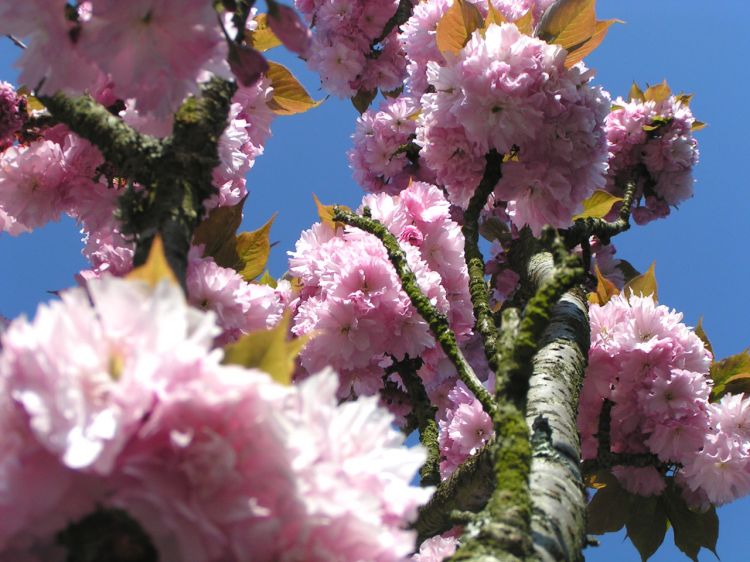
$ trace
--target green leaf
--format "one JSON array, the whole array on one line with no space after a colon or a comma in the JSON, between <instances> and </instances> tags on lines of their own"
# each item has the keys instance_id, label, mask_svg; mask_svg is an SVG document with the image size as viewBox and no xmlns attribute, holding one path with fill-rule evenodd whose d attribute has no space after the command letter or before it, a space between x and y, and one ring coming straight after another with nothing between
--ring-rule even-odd
<instances>
[{"instance_id":1,"label":"green leaf","mask_svg":"<svg viewBox=\"0 0 750 562\"><path fill-rule=\"evenodd\" d=\"M249 282L259 276L264 270L266 266L270 252L270 230L276 215L275 214L260 228L251 232L244 232L236 236L236 251L239 258L238 270L244 279Z\"/></svg>"},{"instance_id":2,"label":"green leaf","mask_svg":"<svg viewBox=\"0 0 750 562\"><path fill-rule=\"evenodd\" d=\"M590 197L583 202L583 211L573 217L573 221L586 218L603 218L608 214L616 203L624 200L605 191L600 190L596 190Z\"/></svg>"},{"instance_id":3,"label":"green leaf","mask_svg":"<svg viewBox=\"0 0 750 562\"><path fill-rule=\"evenodd\" d=\"M668 518L673 528L675 545L694 562L698 562L698 554L703 547L715 554L719 531L719 522L714 506L704 512L693 511L687 505L680 491L670 479L668 487L662 496L662 501L665 507Z\"/></svg>"},{"instance_id":4,"label":"green leaf","mask_svg":"<svg viewBox=\"0 0 750 562\"><path fill-rule=\"evenodd\" d=\"M483 23L481 14L476 6L463 0L455 0L451 6L443 15L437 24L436 33L436 44L441 53L445 54L449 53L458 54L466 44L474 31L481 28Z\"/></svg>"},{"instance_id":5,"label":"green leaf","mask_svg":"<svg viewBox=\"0 0 750 562\"><path fill-rule=\"evenodd\" d=\"M267 14L261 12L253 20L258 24L255 30L246 32L246 39L249 45L259 51L263 52L275 47L280 46L282 43L270 28L267 21Z\"/></svg>"},{"instance_id":6,"label":"green leaf","mask_svg":"<svg viewBox=\"0 0 750 562\"><path fill-rule=\"evenodd\" d=\"M360 89L351 99L352 104L359 113L362 114L369 108L372 102L377 95L378 91L377 89L373 90L364 90Z\"/></svg>"},{"instance_id":7,"label":"green leaf","mask_svg":"<svg viewBox=\"0 0 750 562\"><path fill-rule=\"evenodd\" d=\"M605 484L604 487L599 488L587 507L587 533L594 534L600 534L619 531L626 523L630 513L630 505L631 495L622 488L614 476L608 474L603 477L601 484Z\"/></svg>"},{"instance_id":8,"label":"green leaf","mask_svg":"<svg viewBox=\"0 0 750 562\"><path fill-rule=\"evenodd\" d=\"M290 314L286 312L277 326L269 330L261 330L244 335L235 343L225 347L224 363L239 365L248 368L255 368L267 373L276 381L284 385L290 385L295 368L296 357L310 338L309 334L299 338L287 340L289 332Z\"/></svg>"},{"instance_id":9,"label":"green leaf","mask_svg":"<svg viewBox=\"0 0 750 562\"><path fill-rule=\"evenodd\" d=\"M655 276L655 262L652 263L647 272L636 277L629 281L623 288L623 293L627 296L633 295L640 296L653 296L654 301L658 301L658 293L657 284Z\"/></svg>"},{"instance_id":10,"label":"green leaf","mask_svg":"<svg viewBox=\"0 0 750 562\"><path fill-rule=\"evenodd\" d=\"M630 516L626 524L627 535L638 551L644 562L656 551L663 542L668 527L666 511L659 497L644 497L632 495L630 506Z\"/></svg>"},{"instance_id":11,"label":"green leaf","mask_svg":"<svg viewBox=\"0 0 750 562\"><path fill-rule=\"evenodd\" d=\"M733 388L729 388L733 381L737 381L736 376L750 373L750 350L746 349L741 352L718 361L714 361L710 368L710 376L714 383L711 392L711 401L715 401L728 392L736 390ZM748 384L745 381L744 385Z\"/></svg>"},{"instance_id":12,"label":"green leaf","mask_svg":"<svg viewBox=\"0 0 750 562\"><path fill-rule=\"evenodd\" d=\"M178 281L166 258L164 246L161 235L157 234L152 242L146 262L142 265L132 270L126 277L127 279L143 281L153 287L163 280L166 280L178 286Z\"/></svg>"},{"instance_id":13,"label":"green leaf","mask_svg":"<svg viewBox=\"0 0 750 562\"><path fill-rule=\"evenodd\" d=\"M269 68L267 76L271 81L273 88L272 98L268 104L269 108L278 115L292 115L302 113L320 105L323 100L317 101L313 100L301 84L287 68L280 64L269 61Z\"/></svg>"},{"instance_id":14,"label":"green leaf","mask_svg":"<svg viewBox=\"0 0 750 562\"><path fill-rule=\"evenodd\" d=\"M236 268L239 261L236 249L236 232L242 222L242 211L245 197L241 202L231 207L218 207L212 210L206 219L200 223L195 232L193 239L193 245L205 245L204 255L212 257L219 266L229 268Z\"/></svg>"}]
</instances>

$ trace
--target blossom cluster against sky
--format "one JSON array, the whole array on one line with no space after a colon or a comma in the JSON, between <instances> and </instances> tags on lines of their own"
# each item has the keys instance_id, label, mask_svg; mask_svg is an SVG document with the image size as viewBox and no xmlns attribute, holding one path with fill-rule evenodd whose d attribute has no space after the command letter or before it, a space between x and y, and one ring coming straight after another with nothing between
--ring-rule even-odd
<instances>
[{"instance_id":1,"label":"blossom cluster against sky","mask_svg":"<svg viewBox=\"0 0 750 562\"><path fill-rule=\"evenodd\" d=\"M673 90L696 94L691 106L697 118L710 125L698 134L702 159L695 171L695 196L665 220L634 229L617 239L618 255L642 270L656 260L660 302L684 312L686 322L693 326L701 315L719 358L737 352L750 344L750 330L745 319L750 315L747 281L750 271L745 244L750 205L746 176L742 168L749 147L745 128L750 112L743 93L750 85L743 58L750 44L744 28L750 11L746 4L728 0L709 6L695 1L599 0L599 18L618 18L627 23L613 27L602 45L586 62L597 71L597 81L614 96L626 95L632 81L654 84L666 78ZM348 102L331 98L308 114L275 120L265 152L248 175L249 198L246 207L244 228L258 228L274 211L279 211L271 236L277 242L270 263L271 273L278 276L287 269L287 250L291 250L301 231L317 220L311 192L327 203L337 202L356 207L363 195L352 179L346 156L357 113ZM32 314L38 302L51 298L47 292L73 285L73 275L85 265L75 224L64 221L16 238L0 235L0 251L5 263L0 281L0 314L11 317L23 312ZM718 552L724 562L740 562L750 547L750 539L744 531L744 521L750 513L749 498L720 509L721 533ZM634 548L615 535L602 538L603 548L587 551L587 560L638 560ZM303 65L277 48L269 56L291 66L317 100L326 96ZM0 42L0 79L16 82L17 71L10 64L17 56L16 47L6 40ZM651 559L657 562L679 560L682 555L673 547L665 546ZM704 551L700 560L712 560L712 554Z\"/></svg>"}]
</instances>

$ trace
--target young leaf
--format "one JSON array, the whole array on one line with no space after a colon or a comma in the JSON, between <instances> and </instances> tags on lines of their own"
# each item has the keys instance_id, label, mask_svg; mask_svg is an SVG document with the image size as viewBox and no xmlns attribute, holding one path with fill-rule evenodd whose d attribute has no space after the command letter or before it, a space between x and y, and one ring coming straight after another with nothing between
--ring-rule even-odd
<instances>
[{"instance_id":1,"label":"young leaf","mask_svg":"<svg viewBox=\"0 0 750 562\"><path fill-rule=\"evenodd\" d=\"M522 16L513 22L519 30L523 34L531 36L533 32L533 14L531 9Z\"/></svg>"},{"instance_id":2,"label":"young leaf","mask_svg":"<svg viewBox=\"0 0 750 562\"><path fill-rule=\"evenodd\" d=\"M235 343L225 347L224 363L240 365L249 368L256 368L267 373L276 381L284 385L290 385L295 368L295 359L310 338L310 334L290 340L286 340L289 332L290 315L287 311L275 328L253 332L243 336Z\"/></svg>"},{"instance_id":3,"label":"young leaf","mask_svg":"<svg viewBox=\"0 0 750 562\"><path fill-rule=\"evenodd\" d=\"M605 217L616 203L624 200L620 197L615 196L608 192L600 190L596 190L590 197L583 202L583 211L573 217L573 221L586 218L601 218Z\"/></svg>"},{"instance_id":4,"label":"young leaf","mask_svg":"<svg viewBox=\"0 0 750 562\"><path fill-rule=\"evenodd\" d=\"M629 95L628 97L629 101L635 101L646 102L645 98L644 93L634 81L629 91Z\"/></svg>"},{"instance_id":5,"label":"young leaf","mask_svg":"<svg viewBox=\"0 0 750 562\"><path fill-rule=\"evenodd\" d=\"M244 232L236 236L236 251L239 258L238 270L244 279L249 282L259 276L265 269L270 252L270 230L276 215L275 214L260 228L251 232Z\"/></svg>"},{"instance_id":6,"label":"young leaf","mask_svg":"<svg viewBox=\"0 0 750 562\"><path fill-rule=\"evenodd\" d=\"M705 348L714 356L714 352L710 341L708 337L703 328L703 317L701 316L694 330L694 332L704 344Z\"/></svg>"},{"instance_id":7,"label":"young leaf","mask_svg":"<svg viewBox=\"0 0 750 562\"><path fill-rule=\"evenodd\" d=\"M689 106L693 96L692 94L687 94L683 93L676 96L677 101L681 104L687 106Z\"/></svg>"},{"instance_id":8,"label":"young leaf","mask_svg":"<svg viewBox=\"0 0 750 562\"><path fill-rule=\"evenodd\" d=\"M246 39L251 46L259 51L264 52L270 49L281 45L282 43L269 27L267 19L267 14L261 13L256 16L254 20L257 24L257 29L246 32Z\"/></svg>"},{"instance_id":9,"label":"young leaf","mask_svg":"<svg viewBox=\"0 0 750 562\"><path fill-rule=\"evenodd\" d=\"M486 30L491 24L499 25L508 21L494 6L491 1L488 4L488 13L484 21L483 29Z\"/></svg>"},{"instance_id":10,"label":"young leaf","mask_svg":"<svg viewBox=\"0 0 750 562\"><path fill-rule=\"evenodd\" d=\"M638 550L643 562L653 555L662 543L668 528L666 511L660 499L656 497L650 497L632 496L630 507L630 516L626 524L627 536Z\"/></svg>"},{"instance_id":11,"label":"young leaf","mask_svg":"<svg viewBox=\"0 0 750 562\"><path fill-rule=\"evenodd\" d=\"M706 548L716 555L716 547L719 530L719 522L714 506L704 512L698 512L690 509L683 498L681 492L670 480L670 484L662 496L662 501L665 507L667 515L673 529L675 545L694 562L698 562L698 554L701 548Z\"/></svg>"},{"instance_id":12,"label":"young leaf","mask_svg":"<svg viewBox=\"0 0 750 562\"><path fill-rule=\"evenodd\" d=\"M235 234L242 221L242 210L244 203L244 199L239 203L231 207L218 207L212 210L206 219L200 223L194 234L193 245L204 244L204 255L213 257L218 266L229 268L235 268L239 260L236 250L236 239Z\"/></svg>"},{"instance_id":13,"label":"young leaf","mask_svg":"<svg viewBox=\"0 0 750 562\"><path fill-rule=\"evenodd\" d=\"M657 284L655 276L655 261L645 273L636 277L627 283L623 289L623 293L627 296L633 295L640 296L653 296L654 301L658 301L658 295Z\"/></svg>"},{"instance_id":14,"label":"young leaf","mask_svg":"<svg viewBox=\"0 0 750 562\"><path fill-rule=\"evenodd\" d=\"M157 234L155 238L153 239L147 260L143 265L132 270L126 277L127 279L144 281L152 287L156 286L161 280L166 280L174 284L178 284L177 278L168 263L165 255L164 246L161 236Z\"/></svg>"},{"instance_id":15,"label":"young leaf","mask_svg":"<svg viewBox=\"0 0 750 562\"><path fill-rule=\"evenodd\" d=\"M595 292L588 295L588 299L590 303L602 306L606 304L612 297L621 293L614 284L602 275L597 264L595 267L595 272L597 279L597 286Z\"/></svg>"},{"instance_id":16,"label":"young leaf","mask_svg":"<svg viewBox=\"0 0 750 562\"><path fill-rule=\"evenodd\" d=\"M607 33L610 26L615 23L623 23L619 20L611 19L610 20L596 21L595 25L594 32L589 39L579 45L570 48L564 63L566 68L570 68L582 60L600 45Z\"/></svg>"},{"instance_id":17,"label":"young leaf","mask_svg":"<svg viewBox=\"0 0 750 562\"><path fill-rule=\"evenodd\" d=\"M273 96L268 105L271 110L278 115L292 115L305 112L321 104L323 100L317 101L313 100L301 84L287 68L280 64L269 61L269 68L267 75L271 82L274 89Z\"/></svg>"},{"instance_id":18,"label":"young leaf","mask_svg":"<svg viewBox=\"0 0 750 562\"><path fill-rule=\"evenodd\" d=\"M313 198L317 207L318 215L322 223L326 224L334 230L340 227L344 227L342 223L333 220L333 214L335 205L323 205L314 193ZM350 210L347 206L339 206L344 209Z\"/></svg>"},{"instance_id":19,"label":"young leaf","mask_svg":"<svg viewBox=\"0 0 750 562\"><path fill-rule=\"evenodd\" d=\"M694 122L691 127L691 131L695 132L704 129L707 125L706 123L699 121L694 121Z\"/></svg>"},{"instance_id":20,"label":"young leaf","mask_svg":"<svg viewBox=\"0 0 750 562\"><path fill-rule=\"evenodd\" d=\"M711 401L715 401L721 398L725 394L730 391L729 385L734 382L734 387L738 386L738 381L745 381L743 385L747 386L747 379L738 379L736 377L750 373L750 350L746 349L741 352L718 361L714 361L710 368L710 376L714 383L711 392ZM730 390L734 391L735 387Z\"/></svg>"},{"instance_id":21,"label":"young leaf","mask_svg":"<svg viewBox=\"0 0 750 562\"><path fill-rule=\"evenodd\" d=\"M258 284L263 285L269 286L274 289L277 288L277 280L273 278L270 274L268 270L266 270L257 282Z\"/></svg>"},{"instance_id":22,"label":"young leaf","mask_svg":"<svg viewBox=\"0 0 750 562\"><path fill-rule=\"evenodd\" d=\"M542 40L559 45L566 49L582 43L589 39L594 34L596 21L595 14L595 0L557 0L544 14L537 29L537 34Z\"/></svg>"},{"instance_id":23,"label":"young leaf","mask_svg":"<svg viewBox=\"0 0 750 562\"><path fill-rule=\"evenodd\" d=\"M669 98L671 94L671 91L665 79L661 84L658 84L654 86L650 86L646 91L644 95L646 101L653 101L657 103L665 100Z\"/></svg>"},{"instance_id":24,"label":"young leaf","mask_svg":"<svg viewBox=\"0 0 750 562\"><path fill-rule=\"evenodd\" d=\"M482 16L476 6L463 0L456 0L441 18L437 25L436 32L436 41L438 49L444 54L449 53L456 54L461 51L468 41L472 33L483 26Z\"/></svg>"}]
</instances>

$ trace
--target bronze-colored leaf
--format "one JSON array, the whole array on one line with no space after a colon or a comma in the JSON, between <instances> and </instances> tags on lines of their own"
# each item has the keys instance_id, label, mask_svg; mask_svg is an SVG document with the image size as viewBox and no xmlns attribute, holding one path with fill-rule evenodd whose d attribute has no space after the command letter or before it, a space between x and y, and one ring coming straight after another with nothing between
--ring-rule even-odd
<instances>
[{"instance_id":1,"label":"bronze-colored leaf","mask_svg":"<svg viewBox=\"0 0 750 562\"><path fill-rule=\"evenodd\" d=\"M455 0L452 5L443 15L437 25L436 32L436 44L442 54L450 53L455 54L460 52L466 44L474 31L481 28L483 24L483 17L476 6L463 0Z\"/></svg>"},{"instance_id":2,"label":"bronze-colored leaf","mask_svg":"<svg viewBox=\"0 0 750 562\"><path fill-rule=\"evenodd\" d=\"M597 279L597 286L595 292L589 294L588 297L589 302L593 304L597 304L601 306L605 305L612 297L620 294L620 292L614 284L603 276L597 264L595 267L595 272Z\"/></svg>"},{"instance_id":3,"label":"bronze-colored leaf","mask_svg":"<svg viewBox=\"0 0 750 562\"><path fill-rule=\"evenodd\" d=\"M269 68L266 76L271 80L273 88L272 98L268 104L269 108L278 115L291 115L305 112L320 105L323 100L317 101L313 100L306 90L288 69L281 64L269 61Z\"/></svg>"},{"instance_id":4,"label":"bronze-colored leaf","mask_svg":"<svg viewBox=\"0 0 750 562\"><path fill-rule=\"evenodd\" d=\"M246 40L251 46L259 51L263 52L281 45L282 43L269 27L266 13L260 13L253 19L257 24L256 30L246 31Z\"/></svg>"},{"instance_id":5,"label":"bronze-colored leaf","mask_svg":"<svg viewBox=\"0 0 750 562\"><path fill-rule=\"evenodd\" d=\"M590 38L581 44L570 49L564 63L566 68L570 68L582 60L600 45L607 33L610 26L615 23L621 23L620 20L611 19L596 22L594 32Z\"/></svg>"},{"instance_id":6,"label":"bronze-colored leaf","mask_svg":"<svg viewBox=\"0 0 750 562\"><path fill-rule=\"evenodd\" d=\"M153 287L163 280L166 280L176 285L178 284L177 278L168 263L166 258L164 246L161 236L157 234L152 242L146 262L142 265L132 270L126 277L127 279L143 281Z\"/></svg>"},{"instance_id":7,"label":"bronze-colored leaf","mask_svg":"<svg viewBox=\"0 0 750 562\"><path fill-rule=\"evenodd\" d=\"M628 282L623 289L623 293L628 297L632 295L639 296L653 296L654 301L658 301L658 291L655 273L655 261L644 274L642 274Z\"/></svg>"}]
</instances>

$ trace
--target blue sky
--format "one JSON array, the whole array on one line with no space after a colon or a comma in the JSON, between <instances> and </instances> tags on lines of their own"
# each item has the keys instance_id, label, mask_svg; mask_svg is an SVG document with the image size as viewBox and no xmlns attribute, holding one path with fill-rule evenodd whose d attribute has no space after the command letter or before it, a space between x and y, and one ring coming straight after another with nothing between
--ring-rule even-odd
<instances>
[{"instance_id":1,"label":"blue sky","mask_svg":"<svg viewBox=\"0 0 750 562\"><path fill-rule=\"evenodd\" d=\"M619 18L626 24L614 26L600 48L586 60L597 72L597 81L615 96L626 95L632 81L654 84L666 78L674 90L696 94L691 105L697 118L710 126L698 133L702 160L696 170L695 196L667 219L635 228L616 240L618 255L643 270L655 260L661 302L685 313L685 321L693 326L701 315L719 358L740 351L750 344L750 295L747 288L750 275L747 244L750 204L747 173L738 165L750 162L750 146L747 130L750 114L746 91L750 85L745 56L750 50L747 28L750 6L739 0L721 0L711 3L694 0L598 0L600 18ZM345 156L357 113L346 100L330 99L307 114L275 120L266 150L248 176L250 195L245 207L245 229L260 227L276 210L279 214L271 234L276 243L270 263L271 272L278 277L286 268L286 251L291 249L301 230L317 220L311 193L315 192L323 202L357 205L363 192L352 181ZM20 313L32 314L38 302L50 299L48 292L73 285L73 275L86 264L80 254L80 237L73 222L64 220L18 238L0 235L0 255L6 265L0 278L0 313L11 318ZM723 562L743 562L750 559L750 538L745 522L750 516L750 497L720 509L721 531L718 552ZM626 562L639 560L636 550L619 535L603 536L601 548L586 551L588 561ZM314 76L280 50L273 50L268 57L291 66L317 100L324 97ZM0 41L0 79L14 82L16 73L11 64L18 52L8 40ZM686 559L674 547L665 545L651 560L665 562ZM714 560L710 553L704 552L699 560Z\"/></svg>"}]
</instances>

